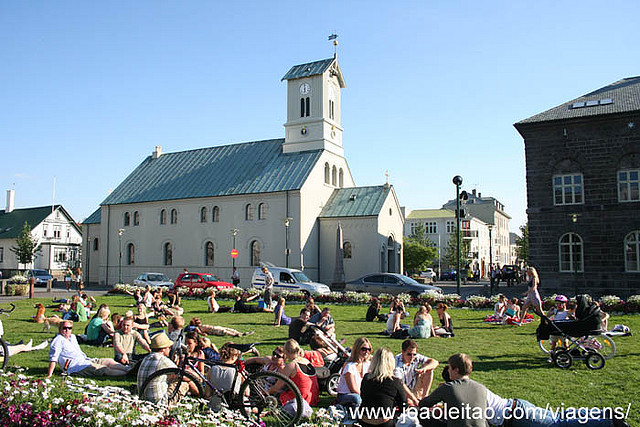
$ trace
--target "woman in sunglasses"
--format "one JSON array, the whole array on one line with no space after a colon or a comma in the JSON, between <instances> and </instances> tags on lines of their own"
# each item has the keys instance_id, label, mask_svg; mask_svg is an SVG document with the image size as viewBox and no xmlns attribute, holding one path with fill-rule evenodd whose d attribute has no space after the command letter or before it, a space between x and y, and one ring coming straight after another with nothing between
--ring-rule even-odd
<instances>
[{"instance_id":1,"label":"woman in sunglasses","mask_svg":"<svg viewBox=\"0 0 640 427\"><path fill-rule=\"evenodd\" d=\"M268 371L273 371L280 372L285 365L285 357L284 350L282 346L277 346L273 351L272 355L269 357L266 356L252 357L245 360L245 364L251 372L259 370ZM260 368L250 369L250 365L258 365L262 367Z\"/></svg>"},{"instance_id":2,"label":"woman in sunglasses","mask_svg":"<svg viewBox=\"0 0 640 427\"><path fill-rule=\"evenodd\" d=\"M372 347L370 341L365 337L358 337L352 347L351 354L345 365L342 369L340 378L337 389L338 394L336 402L339 404L346 407L359 407L362 401L360 394L360 388L362 380L365 374L369 372Z\"/></svg>"}]
</instances>

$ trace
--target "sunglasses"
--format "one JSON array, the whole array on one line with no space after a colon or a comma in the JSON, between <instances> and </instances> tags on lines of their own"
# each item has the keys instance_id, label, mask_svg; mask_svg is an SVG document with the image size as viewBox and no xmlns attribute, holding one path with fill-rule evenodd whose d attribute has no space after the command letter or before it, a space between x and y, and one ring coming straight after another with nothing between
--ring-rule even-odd
<instances>
[{"instance_id":1,"label":"sunglasses","mask_svg":"<svg viewBox=\"0 0 640 427\"><path fill-rule=\"evenodd\" d=\"M60 329L65 330L72 330L73 327L71 326L64 326Z\"/></svg>"},{"instance_id":2,"label":"sunglasses","mask_svg":"<svg viewBox=\"0 0 640 427\"><path fill-rule=\"evenodd\" d=\"M273 355L274 357L279 358L284 358L284 355L280 353L274 352Z\"/></svg>"},{"instance_id":3,"label":"sunglasses","mask_svg":"<svg viewBox=\"0 0 640 427\"><path fill-rule=\"evenodd\" d=\"M371 352L372 350L372 348L366 347L362 347L360 350L363 352Z\"/></svg>"}]
</instances>

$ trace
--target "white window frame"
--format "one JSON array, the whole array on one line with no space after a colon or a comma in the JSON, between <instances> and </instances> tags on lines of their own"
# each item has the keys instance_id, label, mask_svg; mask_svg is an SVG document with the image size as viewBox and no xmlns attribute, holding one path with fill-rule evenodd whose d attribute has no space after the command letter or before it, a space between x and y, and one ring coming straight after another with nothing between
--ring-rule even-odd
<instances>
[{"instance_id":1,"label":"white window frame","mask_svg":"<svg viewBox=\"0 0 640 427\"><path fill-rule=\"evenodd\" d=\"M447 233L451 233L455 232L456 226L456 222L452 220L447 220L446 223L446 227Z\"/></svg>"},{"instance_id":2,"label":"white window frame","mask_svg":"<svg viewBox=\"0 0 640 427\"><path fill-rule=\"evenodd\" d=\"M622 170L619 170L617 174L618 190L618 201L624 203L640 201L640 169L626 169ZM631 198L635 186L635 198ZM623 189L626 190L626 199L623 195ZM635 173L635 178L630 177Z\"/></svg>"},{"instance_id":3,"label":"white window frame","mask_svg":"<svg viewBox=\"0 0 640 427\"><path fill-rule=\"evenodd\" d=\"M562 235L558 241L559 271L573 273L580 272L584 272L584 246L582 238L576 233L570 232ZM568 250L569 264L568 268L564 268L566 263L563 262L563 254L567 253ZM575 261L576 249L579 249L579 265L575 266ZM567 242L564 242L565 238L569 238Z\"/></svg>"},{"instance_id":4,"label":"white window frame","mask_svg":"<svg viewBox=\"0 0 640 427\"><path fill-rule=\"evenodd\" d=\"M582 173L575 173L571 174L562 174L554 175L552 179L553 197L554 205L558 206L565 205L569 205L584 204L584 178ZM559 202L556 197L556 192L559 188L561 199ZM579 193L575 190L579 187ZM580 200L576 201L579 196ZM575 182L579 179L579 183ZM555 182L559 179L559 183Z\"/></svg>"},{"instance_id":5,"label":"white window frame","mask_svg":"<svg viewBox=\"0 0 640 427\"><path fill-rule=\"evenodd\" d=\"M425 223L425 230L426 234L437 234L437 223L436 221L433 221Z\"/></svg>"},{"instance_id":6,"label":"white window frame","mask_svg":"<svg viewBox=\"0 0 640 427\"><path fill-rule=\"evenodd\" d=\"M625 236L624 243L625 272L640 273L640 231L636 230ZM631 265L628 255L628 250L631 249L635 257L634 261L635 265Z\"/></svg>"}]
</instances>

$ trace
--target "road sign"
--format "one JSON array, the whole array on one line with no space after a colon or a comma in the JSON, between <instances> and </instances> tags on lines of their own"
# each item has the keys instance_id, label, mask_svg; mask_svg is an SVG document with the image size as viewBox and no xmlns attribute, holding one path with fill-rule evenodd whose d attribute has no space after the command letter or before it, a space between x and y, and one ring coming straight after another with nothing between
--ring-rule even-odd
<instances>
[{"instance_id":1,"label":"road sign","mask_svg":"<svg viewBox=\"0 0 640 427\"><path fill-rule=\"evenodd\" d=\"M236 258L238 257L239 253L240 252L236 249L232 249L230 253L231 257L235 259Z\"/></svg>"}]
</instances>

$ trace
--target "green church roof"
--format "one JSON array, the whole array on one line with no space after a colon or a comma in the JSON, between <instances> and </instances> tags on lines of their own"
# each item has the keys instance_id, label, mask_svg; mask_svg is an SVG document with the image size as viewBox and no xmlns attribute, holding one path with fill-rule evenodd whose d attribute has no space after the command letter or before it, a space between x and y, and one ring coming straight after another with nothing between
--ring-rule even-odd
<instances>
[{"instance_id":1,"label":"green church roof","mask_svg":"<svg viewBox=\"0 0 640 427\"><path fill-rule=\"evenodd\" d=\"M103 201L102 205L124 204L166 200L276 192L300 189L321 155L322 150L316 150L286 154L282 152L283 139L274 139L221 146L164 154L157 158L148 157Z\"/></svg>"},{"instance_id":2,"label":"green church roof","mask_svg":"<svg viewBox=\"0 0 640 427\"><path fill-rule=\"evenodd\" d=\"M381 186L374 186L336 189L319 215L321 218L342 217L375 216L379 215L383 205L390 191L390 186L383 185Z\"/></svg>"}]
</instances>

